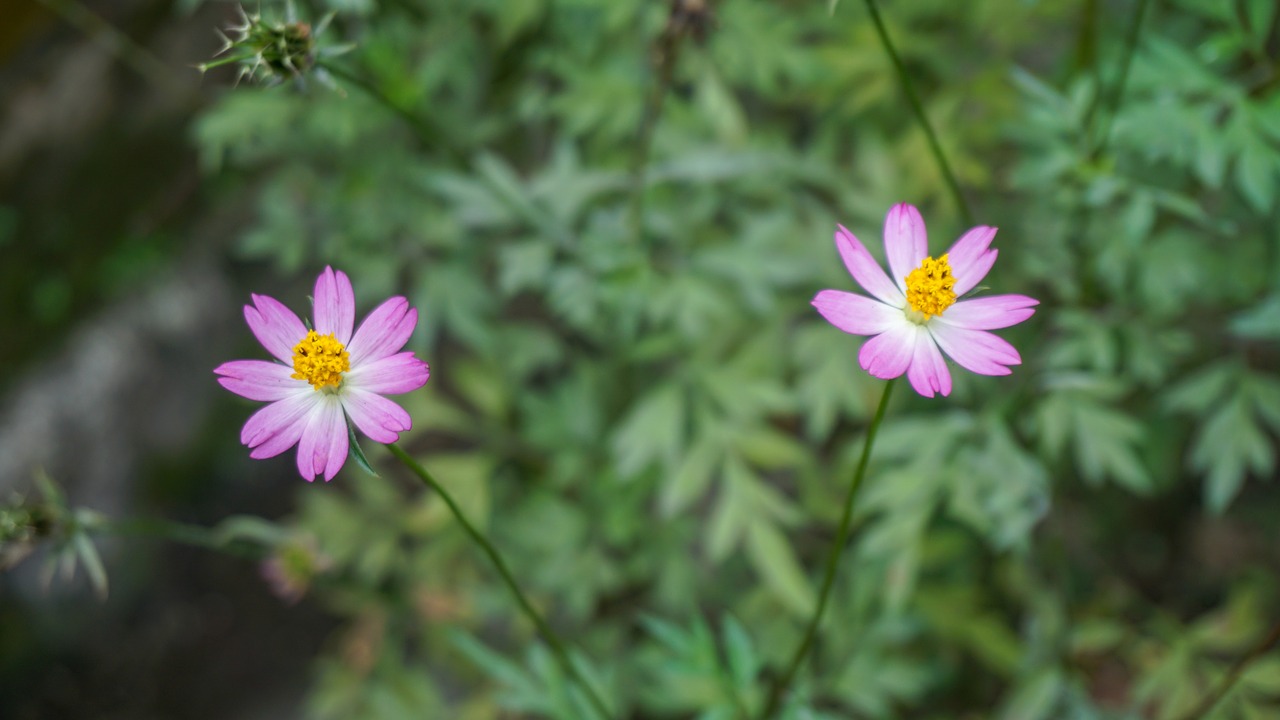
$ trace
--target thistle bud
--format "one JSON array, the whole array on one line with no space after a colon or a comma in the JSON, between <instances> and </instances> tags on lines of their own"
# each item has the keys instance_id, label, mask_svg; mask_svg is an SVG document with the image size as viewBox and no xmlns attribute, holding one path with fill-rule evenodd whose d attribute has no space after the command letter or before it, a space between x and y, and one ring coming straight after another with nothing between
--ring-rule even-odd
<instances>
[{"instance_id":1,"label":"thistle bud","mask_svg":"<svg viewBox=\"0 0 1280 720\"><path fill-rule=\"evenodd\" d=\"M298 20L292 2L286 6L286 17L284 21L265 20L261 12L250 14L240 7L241 22L219 33L225 43L216 55L225 56L196 66L202 72L224 65L234 64L239 66L236 82L246 78L269 86L279 84L288 78L303 84L307 75L311 75L330 87L334 85L323 68L317 66L318 58L340 54L351 49L350 45L321 47L317 42L318 36L324 32L334 15L330 13L313 29L312 24Z\"/></svg>"}]
</instances>

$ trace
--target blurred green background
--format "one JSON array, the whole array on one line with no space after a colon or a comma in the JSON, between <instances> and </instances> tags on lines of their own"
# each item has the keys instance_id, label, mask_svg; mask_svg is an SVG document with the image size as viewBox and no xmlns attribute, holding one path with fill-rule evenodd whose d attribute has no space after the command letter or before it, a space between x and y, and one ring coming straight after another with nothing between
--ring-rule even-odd
<instances>
[{"instance_id":1,"label":"blurred green background","mask_svg":"<svg viewBox=\"0 0 1280 720\"><path fill-rule=\"evenodd\" d=\"M855 290L830 241L841 222L880 255L880 223L895 201L921 207L936 254L967 229L861 0L314 0L294 5L301 23L335 13L317 47L356 46L270 88L237 79L235 66L198 73L240 15L235 4L195 0L23 0L5 6L0 49L0 504L42 503L33 481L42 467L76 508L213 526L266 561L120 532L94 535L111 588L103 601L86 580L41 582L56 541L14 543L0 581L0 718L443 718L588 717L497 578L445 511L375 443L365 447L380 478L349 464L330 485L301 482L290 454L255 463L237 439L253 405L217 388L210 370L227 359L264 357L239 315L249 292L267 293L302 311L316 273L329 263L351 275L361 316L387 295L406 294L423 318L409 346L433 366L427 388L400 399L416 423L402 440L492 536L551 623L579 649L621 718L730 718L758 709L801 632L880 383L857 367L859 340L827 325L807 303L822 288ZM999 226L990 289L1039 297L1036 316L1006 332L1025 360L1007 379L956 373L952 397L925 400L899 387L880 438L830 607L787 718L1185 718L1243 655L1254 656L1212 718L1280 718L1280 658L1265 641L1280 617L1280 498L1275 481L1280 415L1280 13L1272 0L883 2L886 24L977 223ZM266 1L248 11L284 23L287 7Z\"/></svg>"}]
</instances>

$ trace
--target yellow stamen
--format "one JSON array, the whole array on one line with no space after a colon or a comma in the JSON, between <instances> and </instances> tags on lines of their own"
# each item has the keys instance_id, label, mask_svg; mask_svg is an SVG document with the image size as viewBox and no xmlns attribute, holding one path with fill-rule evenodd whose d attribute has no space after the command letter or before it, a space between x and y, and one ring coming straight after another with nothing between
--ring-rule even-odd
<instances>
[{"instance_id":1,"label":"yellow stamen","mask_svg":"<svg viewBox=\"0 0 1280 720\"><path fill-rule=\"evenodd\" d=\"M919 267L911 272L905 279L907 287L907 300L911 309L923 316L923 321L927 321L934 315L940 315L955 302L956 295L953 289L955 280L948 262L948 255L944 254L936 260L931 257L924 259Z\"/></svg>"},{"instance_id":2,"label":"yellow stamen","mask_svg":"<svg viewBox=\"0 0 1280 720\"><path fill-rule=\"evenodd\" d=\"M293 364L295 372L290 376L295 379L306 380L318 391L327 387L338 387L342 380L342 374L350 369L349 354L332 333L322 336L314 330L309 330L307 335L294 347Z\"/></svg>"}]
</instances>

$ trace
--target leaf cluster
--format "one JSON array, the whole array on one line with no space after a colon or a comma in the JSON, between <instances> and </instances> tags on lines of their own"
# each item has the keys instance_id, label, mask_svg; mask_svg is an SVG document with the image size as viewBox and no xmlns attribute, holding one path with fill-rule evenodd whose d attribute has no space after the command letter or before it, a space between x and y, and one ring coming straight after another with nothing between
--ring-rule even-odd
<instances>
[{"instance_id":1,"label":"leaf cluster","mask_svg":"<svg viewBox=\"0 0 1280 720\"><path fill-rule=\"evenodd\" d=\"M489 532L554 625L592 659L592 678L624 716L731 718L758 710L767 678L781 666L815 600L811 569L820 566L879 386L856 367L858 340L827 327L806 304L820 288L854 289L828 240L840 221L875 249L884 210L902 199L923 206L937 251L965 230L859 3L717 2L705 45L686 41L660 109L647 100L664 70L655 46L670 8L642 0L399 0L376 6L333 2L335 31L360 45L336 67L364 81L347 95L234 90L202 116L195 132L207 169L237 177L259 211L239 251L301 276L329 262L355 277L362 301L404 292L423 314L413 346L433 364L431 389L403 399L416 423L407 443ZM1103 3L924 1L885 7L889 29L981 222L1000 226L1001 261L987 283L1043 301L1033 321L1006 332L1025 360L1010 379L957 375L950 401L899 398L881 434L848 555L810 668L787 711L790 717L1172 718L1189 707L1248 640L1215 641L1212 617L1255 627L1276 588L1171 560L1204 551L1193 534L1206 515L1226 514L1231 532L1263 546L1271 526L1239 506L1242 492L1266 496L1280 432L1276 337L1280 337L1280 242L1274 210L1280 137L1273 4L1173 3L1148 19L1122 81L1124 7ZM321 666L313 700L317 716L494 718L507 711L559 717L591 717L539 644L506 597L437 501L387 472L380 478L348 475L349 493L307 493L295 522L314 534L340 581L322 597L350 628ZM1225 706L1261 718L1275 698L1271 664L1259 664ZM649 131L653 145L638 173L635 147ZM1062 40L1062 25L1078 24L1079 43Z\"/></svg>"}]
</instances>

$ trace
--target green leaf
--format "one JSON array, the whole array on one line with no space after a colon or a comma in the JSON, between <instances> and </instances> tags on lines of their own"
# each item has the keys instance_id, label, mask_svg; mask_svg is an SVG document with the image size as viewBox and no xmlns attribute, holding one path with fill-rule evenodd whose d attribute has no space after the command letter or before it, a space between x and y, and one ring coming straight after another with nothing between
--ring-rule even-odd
<instances>
[{"instance_id":1,"label":"green leaf","mask_svg":"<svg viewBox=\"0 0 1280 720\"><path fill-rule=\"evenodd\" d=\"M1000 720L1040 720L1061 717L1057 709L1066 684L1061 672L1056 668L1050 668L1039 672L1028 681L1021 683L1010 699L1005 703L999 716Z\"/></svg>"},{"instance_id":2,"label":"green leaf","mask_svg":"<svg viewBox=\"0 0 1280 720\"><path fill-rule=\"evenodd\" d=\"M448 632L448 637L454 646L473 663L498 683L504 691L504 701L514 706L529 709L545 709L549 703L544 689L524 668L491 649L460 629Z\"/></svg>"},{"instance_id":3,"label":"green leaf","mask_svg":"<svg viewBox=\"0 0 1280 720\"><path fill-rule=\"evenodd\" d=\"M1092 483L1098 483L1108 478L1138 494L1152 490L1152 480L1136 449L1143 442L1145 434L1141 425L1127 415L1100 402L1097 398L1100 389L1095 387L1092 392L1071 390L1055 393L1041 404L1037 417L1041 438L1050 454L1059 456L1070 438L1077 466L1086 480Z\"/></svg>"},{"instance_id":4,"label":"green leaf","mask_svg":"<svg viewBox=\"0 0 1280 720\"><path fill-rule=\"evenodd\" d=\"M663 484L658 506L665 517L677 515L705 494L706 490L723 459L723 449L709 437L703 436L681 458L675 472L669 475Z\"/></svg>"},{"instance_id":5,"label":"green leaf","mask_svg":"<svg viewBox=\"0 0 1280 720\"><path fill-rule=\"evenodd\" d=\"M1102 405L1083 401L1076 405L1075 425L1076 459L1086 478L1096 482L1107 476L1135 492L1144 493L1152 489L1151 479L1134 449L1143 437L1142 427L1130 417Z\"/></svg>"},{"instance_id":6,"label":"green leaf","mask_svg":"<svg viewBox=\"0 0 1280 720\"><path fill-rule=\"evenodd\" d=\"M724 560L736 548L745 528L751 521L749 504L744 501L744 491L737 487L738 482L726 468L720 483L720 489L704 533L708 555L712 561L718 563Z\"/></svg>"},{"instance_id":7,"label":"green leaf","mask_svg":"<svg viewBox=\"0 0 1280 720\"><path fill-rule=\"evenodd\" d=\"M802 569L788 545L784 537L774 525L762 521L749 526L747 534L747 548L748 556L769 587L788 610L798 618L806 617L815 605L816 597Z\"/></svg>"},{"instance_id":8,"label":"green leaf","mask_svg":"<svg viewBox=\"0 0 1280 720\"><path fill-rule=\"evenodd\" d=\"M1194 468L1208 474L1204 490L1206 504L1210 512L1221 513L1237 495L1249 471L1265 476L1274 468L1275 448L1263 431L1258 427L1247 398L1242 394L1237 394L1232 400L1211 414L1208 420L1198 432L1191 448L1191 461Z\"/></svg>"},{"instance_id":9,"label":"green leaf","mask_svg":"<svg viewBox=\"0 0 1280 720\"><path fill-rule=\"evenodd\" d=\"M1261 693L1272 696L1280 696L1280 658L1273 656L1263 658L1251 664L1240 679L1241 685L1254 692Z\"/></svg>"},{"instance_id":10,"label":"green leaf","mask_svg":"<svg viewBox=\"0 0 1280 720\"><path fill-rule=\"evenodd\" d=\"M1275 193L1276 176L1277 168L1280 164L1280 154L1263 145L1259 144L1241 153L1237 158L1236 175L1237 185L1245 197L1258 213L1263 214L1269 212Z\"/></svg>"},{"instance_id":11,"label":"green leaf","mask_svg":"<svg viewBox=\"0 0 1280 720\"><path fill-rule=\"evenodd\" d=\"M482 453L440 453L429 456L429 463L432 475L451 497L472 524L482 531L488 527L490 516L490 478L496 461L491 455ZM426 514L428 525L434 527L435 523L452 516L442 499L433 494L429 499Z\"/></svg>"},{"instance_id":12,"label":"green leaf","mask_svg":"<svg viewBox=\"0 0 1280 720\"><path fill-rule=\"evenodd\" d=\"M1273 340L1280 339L1280 294L1273 294L1253 307L1233 317L1230 324L1231 331L1241 337L1258 340Z\"/></svg>"},{"instance_id":13,"label":"green leaf","mask_svg":"<svg viewBox=\"0 0 1280 720\"><path fill-rule=\"evenodd\" d=\"M695 100L702 114L712 125L723 146L729 147L742 146L748 135L748 122L741 106L717 71L712 62L702 64Z\"/></svg>"},{"instance_id":14,"label":"green leaf","mask_svg":"<svg viewBox=\"0 0 1280 720\"><path fill-rule=\"evenodd\" d=\"M43 468L37 468L34 475L34 480L41 493L42 496L47 503L61 512L66 512L68 508L65 496L57 484L46 472Z\"/></svg>"},{"instance_id":15,"label":"green leaf","mask_svg":"<svg viewBox=\"0 0 1280 720\"><path fill-rule=\"evenodd\" d=\"M1073 653L1082 654L1106 654L1111 652L1124 640L1127 631L1124 623L1105 618L1087 618L1075 624L1070 631L1070 648Z\"/></svg>"},{"instance_id":16,"label":"green leaf","mask_svg":"<svg viewBox=\"0 0 1280 720\"><path fill-rule=\"evenodd\" d=\"M508 297L525 290L540 290L545 287L554 261L554 247L542 241L528 241L503 247L499 252L499 287Z\"/></svg>"},{"instance_id":17,"label":"green leaf","mask_svg":"<svg viewBox=\"0 0 1280 720\"><path fill-rule=\"evenodd\" d=\"M747 688L751 686L760 668L759 658L754 649L751 638L744 627L732 615L725 615L722 624L722 631L729 668L735 685L739 688Z\"/></svg>"},{"instance_id":18,"label":"green leaf","mask_svg":"<svg viewBox=\"0 0 1280 720\"><path fill-rule=\"evenodd\" d=\"M225 518L214 527L213 534L219 544L229 544L239 539L267 546L275 546L287 540L291 534L291 530L284 526L257 516L238 515Z\"/></svg>"},{"instance_id":19,"label":"green leaf","mask_svg":"<svg viewBox=\"0 0 1280 720\"><path fill-rule=\"evenodd\" d=\"M672 468L679 456L686 433L686 403L684 391L677 383L668 383L648 392L632 409L620 424L611 443L619 474L625 478L632 478L654 464Z\"/></svg>"},{"instance_id":20,"label":"green leaf","mask_svg":"<svg viewBox=\"0 0 1280 720\"><path fill-rule=\"evenodd\" d=\"M1219 361L1200 369L1171 388L1164 397L1164 405L1170 409L1190 413L1201 414L1220 401L1237 379L1239 372L1239 366L1234 361Z\"/></svg>"},{"instance_id":21,"label":"green leaf","mask_svg":"<svg viewBox=\"0 0 1280 720\"><path fill-rule=\"evenodd\" d=\"M496 419L504 416L508 411L511 397L505 390L502 382L495 382L495 374L490 364L479 361L457 363L453 366L451 377L456 388L469 403L487 417Z\"/></svg>"},{"instance_id":22,"label":"green leaf","mask_svg":"<svg viewBox=\"0 0 1280 720\"><path fill-rule=\"evenodd\" d=\"M72 541L75 551L89 578L92 586L99 598L105 600L108 594L108 578L100 557L93 543L85 533L77 532L72 536Z\"/></svg>"},{"instance_id":23,"label":"green leaf","mask_svg":"<svg viewBox=\"0 0 1280 720\"><path fill-rule=\"evenodd\" d=\"M770 470L792 468L805 462L808 456L808 450L791 436L770 427L755 427L737 434L734 440L735 449L747 460L761 469Z\"/></svg>"}]
</instances>

